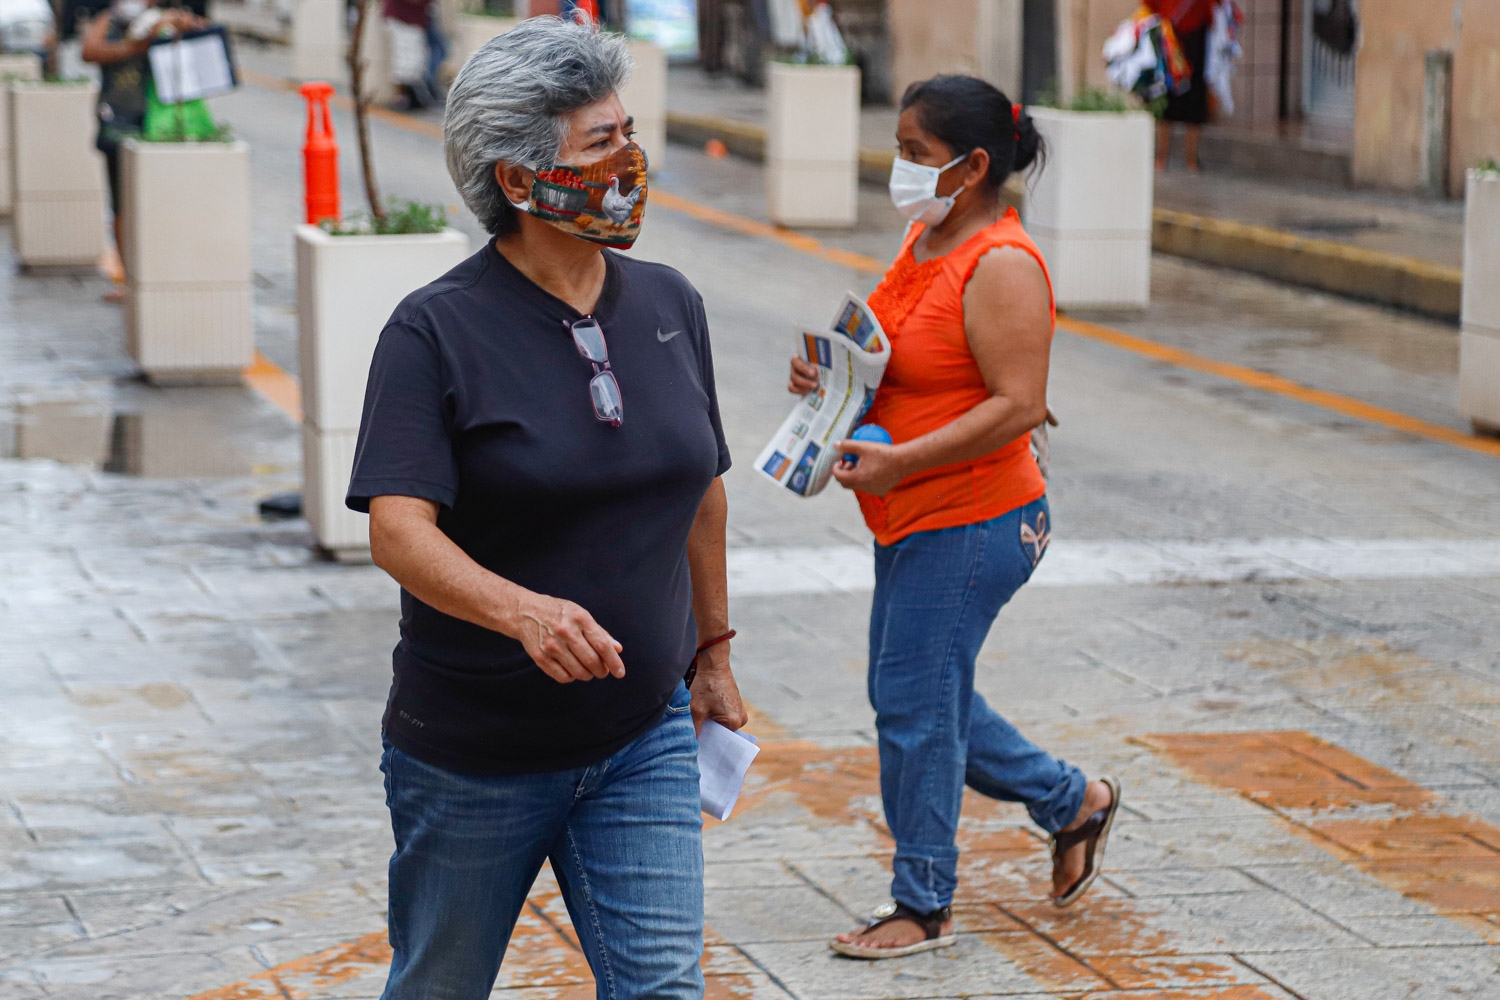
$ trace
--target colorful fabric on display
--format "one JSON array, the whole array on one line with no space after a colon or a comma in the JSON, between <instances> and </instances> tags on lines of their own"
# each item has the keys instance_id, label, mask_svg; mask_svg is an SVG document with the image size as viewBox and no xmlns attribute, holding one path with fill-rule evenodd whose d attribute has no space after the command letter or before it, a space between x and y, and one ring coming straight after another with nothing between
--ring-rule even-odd
<instances>
[{"instance_id":1,"label":"colorful fabric on display","mask_svg":"<svg viewBox=\"0 0 1500 1000\"><path fill-rule=\"evenodd\" d=\"M1238 39L1239 30L1244 18L1238 7L1230 1L1215 6L1208 36L1205 64L1203 73L1218 112L1223 115L1232 115L1235 107L1231 85L1235 66L1243 53Z\"/></svg>"},{"instance_id":2,"label":"colorful fabric on display","mask_svg":"<svg viewBox=\"0 0 1500 1000\"><path fill-rule=\"evenodd\" d=\"M1110 79L1119 86L1150 102L1168 95L1181 95L1190 88L1194 69L1187 59L1171 23L1147 7L1141 7L1132 17L1121 24L1105 45L1103 51Z\"/></svg>"}]
</instances>

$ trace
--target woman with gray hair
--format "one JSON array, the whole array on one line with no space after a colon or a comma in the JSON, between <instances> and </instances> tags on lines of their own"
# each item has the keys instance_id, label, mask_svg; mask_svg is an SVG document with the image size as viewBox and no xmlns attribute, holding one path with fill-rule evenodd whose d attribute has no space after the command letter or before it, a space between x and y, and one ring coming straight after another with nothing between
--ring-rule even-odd
<instances>
[{"instance_id":1,"label":"woman with gray hair","mask_svg":"<svg viewBox=\"0 0 1500 1000\"><path fill-rule=\"evenodd\" d=\"M385 1000L488 997L521 907L543 863L549 861L604 999L702 997L703 872L695 728L708 718L737 729L746 717L729 665L725 546L727 449L720 423L703 301L680 273L618 254L634 242L646 203L646 162L617 94L631 67L624 43L585 24L544 17L529 20L483 46L462 69L448 96L444 144L450 173L468 205L494 237L478 254L402 301L380 336L371 369L347 504L370 513L371 554L401 584L401 634L383 728L382 767L396 845L390 864L389 933L394 954Z\"/></svg>"}]
</instances>

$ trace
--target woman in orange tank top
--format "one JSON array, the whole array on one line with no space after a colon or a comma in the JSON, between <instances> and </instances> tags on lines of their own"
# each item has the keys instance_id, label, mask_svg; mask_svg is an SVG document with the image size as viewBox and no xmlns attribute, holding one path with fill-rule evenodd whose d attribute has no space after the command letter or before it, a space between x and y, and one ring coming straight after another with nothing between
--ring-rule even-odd
<instances>
[{"instance_id":1,"label":"woman in orange tank top","mask_svg":"<svg viewBox=\"0 0 1500 1000\"><path fill-rule=\"evenodd\" d=\"M1047 369L1055 314L1046 264L1014 213L998 197L1007 176L1038 161L1043 143L1031 119L990 84L972 77L945 76L912 85L902 99L890 193L899 211L913 223L891 268L869 300L889 339L891 357L866 422L885 426L894 443L842 442L837 447L856 457L834 470L839 483L855 491L876 543L876 582L870 631L869 695L877 716L883 805L896 844L892 897L865 926L830 942L835 951L859 958L889 958L954 944L950 906L957 879L956 831L965 784L992 798L1025 803L1034 820L1053 836L1053 902L1063 907L1077 900L1095 879L1121 795L1113 777L1094 781L1029 742L974 690L976 658L999 610L1031 575L1050 539L1044 479L1031 452L1031 431L1046 418ZM794 358L790 390L801 394L817 388L816 369Z\"/></svg>"}]
</instances>

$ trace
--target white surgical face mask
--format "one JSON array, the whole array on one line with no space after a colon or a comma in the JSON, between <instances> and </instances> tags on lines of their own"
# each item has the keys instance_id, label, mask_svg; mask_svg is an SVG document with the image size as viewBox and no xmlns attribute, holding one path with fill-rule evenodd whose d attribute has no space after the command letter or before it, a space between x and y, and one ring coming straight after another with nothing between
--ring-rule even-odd
<instances>
[{"instance_id":1,"label":"white surgical face mask","mask_svg":"<svg viewBox=\"0 0 1500 1000\"><path fill-rule=\"evenodd\" d=\"M894 160L889 181L890 198L897 211L910 222L918 222L928 226L938 225L947 217L956 200L958 192L946 197L937 197L936 190L941 174L955 165L968 159L967 154L958 157L941 167L926 166L898 157Z\"/></svg>"},{"instance_id":2,"label":"white surgical face mask","mask_svg":"<svg viewBox=\"0 0 1500 1000\"><path fill-rule=\"evenodd\" d=\"M146 3L142 0L118 0L114 5L114 13L123 20L132 21L146 11Z\"/></svg>"}]
</instances>

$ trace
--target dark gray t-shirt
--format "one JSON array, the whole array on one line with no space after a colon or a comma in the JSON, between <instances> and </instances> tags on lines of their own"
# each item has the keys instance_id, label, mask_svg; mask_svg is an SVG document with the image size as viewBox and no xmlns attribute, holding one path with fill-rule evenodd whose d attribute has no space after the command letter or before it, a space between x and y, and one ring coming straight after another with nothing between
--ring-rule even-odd
<instances>
[{"instance_id":1,"label":"dark gray t-shirt","mask_svg":"<svg viewBox=\"0 0 1500 1000\"><path fill-rule=\"evenodd\" d=\"M535 772L581 766L603 760L657 722L694 656L696 642L686 541L706 488L731 464L719 417L706 321L700 296L676 270L604 251L608 274L594 316L603 330L625 407L622 427L596 420L589 391L593 368L577 351L567 325L581 314L530 281L490 245L402 302L383 331L374 355L347 504L360 512L378 495L408 495L439 503L438 527L480 565L530 590L579 603L622 645L626 676L560 685L541 672L518 641L439 612L402 590L401 632L383 730L396 747L442 768L479 773Z\"/></svg>"}]
</instances>

